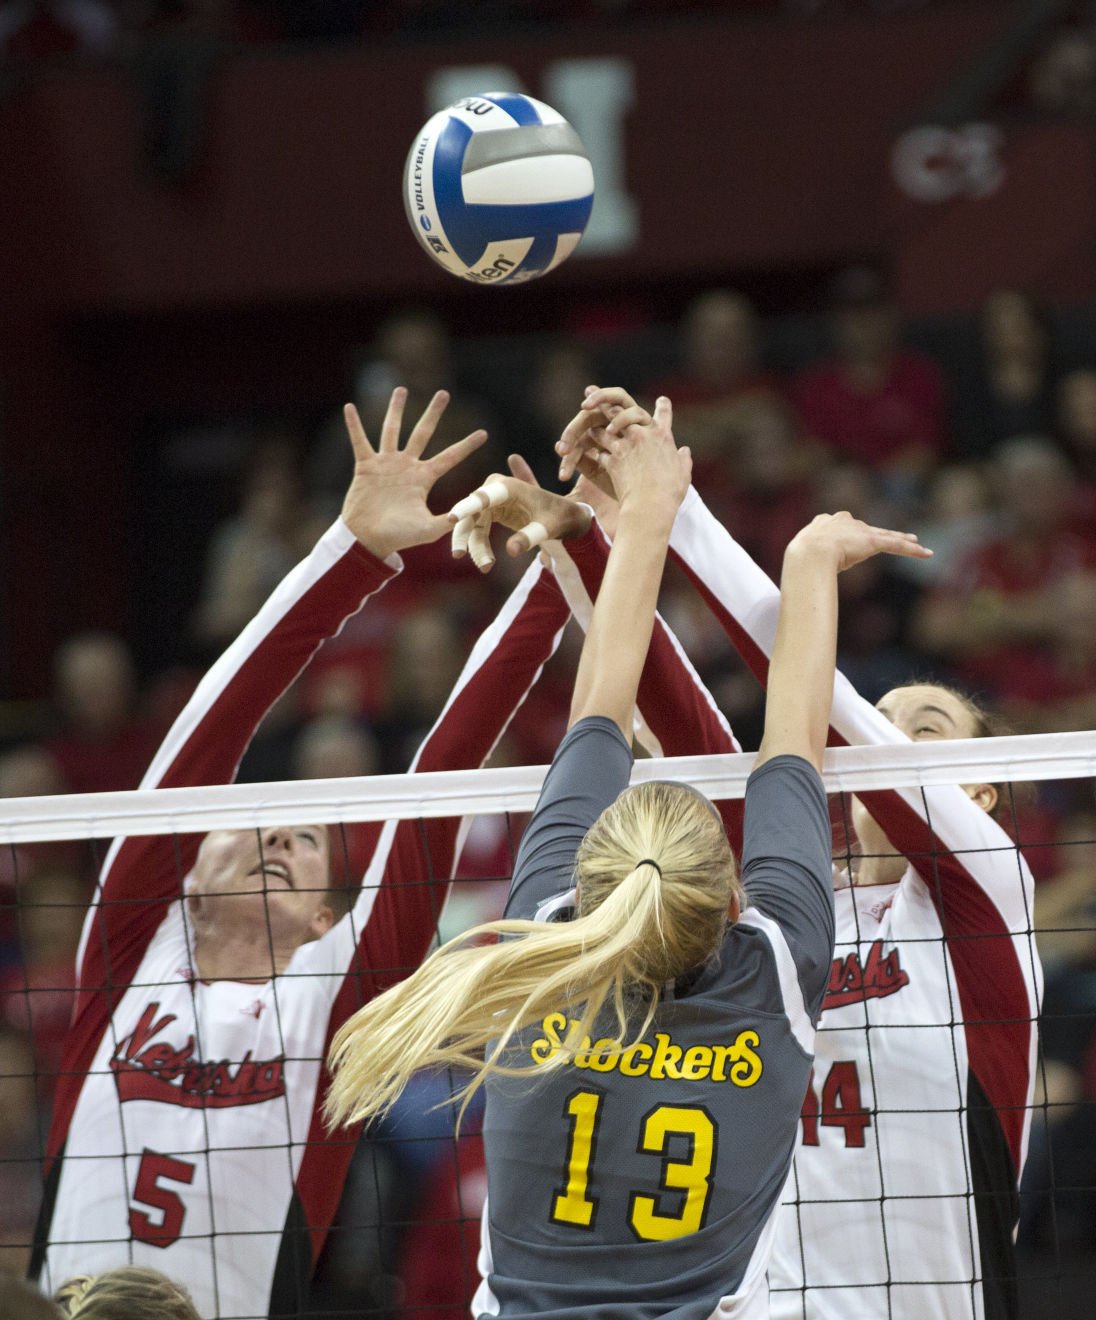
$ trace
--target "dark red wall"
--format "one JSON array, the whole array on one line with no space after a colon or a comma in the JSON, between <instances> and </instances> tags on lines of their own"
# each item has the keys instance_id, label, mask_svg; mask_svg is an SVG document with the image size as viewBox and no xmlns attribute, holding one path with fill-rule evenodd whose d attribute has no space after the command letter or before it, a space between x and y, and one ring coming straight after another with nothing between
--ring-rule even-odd
<instances>
[{"instance_id":1,"label":"dark red wall","mask_svg":"<svg viewBox=\"0 0 1096 1320\"><path fill-rule=\"evenodd\" d=\"M1002 183L988 197L928 203L909 200L891 179L895 140L998 32L1012 6L992 1L894 19L803 23L706 19L679 26L630 27L457 46L405 45L327 52L248 51L222 61L211 85L207 139L195 171L180 184L159 180L141 162L142 123L135 74L127 69L51 71L0 100L0 300L0 375L3 379L2 529L9 691L40 690L43 667L58 636L87 619L123 621L128 485L135 418L185 405L204 389L215 406L231 407L235 393L281 388L291 403L338 378L330 356L354 305L376 308L408 296L442 300L455 326L482 328L496 307L531 329L554 325L567 304L612 299L651 280L665 287L802 266L819 268L877 251L893 256L909 311L968 309L994 284L1009 279L1059 301L1079 302L1093 292L1092 134L1081 126L1004 126ZM631 65L636 93L622 136L624 178L639 211L635 248L613 256L575 257L541 285L497 295L463 285L433 268L406 229L399 188L405 151L427 114L426 84L436 70L459 64L505 63L542 96L543 71L555 61L612 56ZM278 309L278 365L264 379L265 309ZM323 318L324 306L339 307L342 321Z\"/></svg>"},{"instance_id":2,"label":"dark red wall","mask_svg":"<svg viewBox=\"0 0 1096 1320\"><path fill-rule=\"evenodd\" d=\"M641 219L638 245L624 256L571 262L552 277L561 288L645 277L825 260L894 244L935 250L908 291L924 309L963 305L976 289L969 278L957 288L947 268L966 269L973 228L990 228L992 261L1020 259L1027 274L1058 294L1082 272L1077 231L1091 220L1091 167L1086 136L1075 129L1010 129L1002 153L1009 177L996 195L966 207L897 203L888 161L896 136L998 31L1010 7L994 2L899 19L805 23L711 21L658 30L607 32L450 48L429 45L319 53L248 53L226 61L214 77L207 149L195 177L182 188L160 184L138 167L139 119L134 79L124 72L53 74L0 106L0 151L6 178L20 181L0 214L0 245L19 259L4 264L6 291L56 309L219 304L429 290L447 285L409 238L398 191L405 151L427 114L425 82L439 68L465 63L505 63L537 93L545 67L562 58L619 57L634 68L636 97L624 123L625 171ZM1028 205L1050 187L1059 200L1050 216Z\"/></svg>"}]
</instances>

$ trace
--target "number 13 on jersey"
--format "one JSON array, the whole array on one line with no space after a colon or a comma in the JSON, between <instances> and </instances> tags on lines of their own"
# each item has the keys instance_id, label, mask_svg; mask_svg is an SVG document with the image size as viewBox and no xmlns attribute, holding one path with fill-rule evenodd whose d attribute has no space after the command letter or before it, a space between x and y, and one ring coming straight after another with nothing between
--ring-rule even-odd
<instances>
[{"instance_id":1,"label":"number 13 on jersey","mask_svg":"<svg viewBox=\"0 0 1096 1320\"><path fill-rule=\"evenodd\" d=\"M661 1157L661 1179L653 1196L637 1190L630 1194L628 1224L638 1240L662 1241L696 1232L703 1226L710 1197L716 1150L717 1125L704 1107L658 1105L641 1119L637 1152ZM563 1110L570 1123L563 1186L553 1196L550 1217L553 1222L588 1229L594 1226L599 1200L590 1194L590 1177L596 1161L598 1133L605 1097L601 1092L580 1090L570 1095ZM673 1138L683 1139L685 1158L669 1158L668 1149ZM666 1209L662 1198L672 1198L676 1209Z\"/></svg>"}]
</instances>

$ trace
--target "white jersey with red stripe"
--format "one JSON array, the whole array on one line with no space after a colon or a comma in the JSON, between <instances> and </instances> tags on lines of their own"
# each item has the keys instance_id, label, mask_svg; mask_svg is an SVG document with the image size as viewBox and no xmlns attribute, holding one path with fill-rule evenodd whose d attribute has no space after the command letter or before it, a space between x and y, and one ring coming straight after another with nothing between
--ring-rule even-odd
<instances>
[{"instance_id":1,"label":"white jersey with red stripe","mask_svg":"<svg viewBox=\"0 0 1096 1320\"><path fill-rule=\"evenodd\" d=\"M837 902L837 948L818 1035L813 1085L805 1100L799 1146L785 1198L770 1277L774 1318L923 1320L923 1316L996 1320L1016 1313L1011 1247L1016 1223L1018 1183L1027 1147L1034 1085L1041 975L1032 933L1033 878L1021 854L1002 828L957 787L865 793L861 799L910 866L896 886L841 890ZM708 602L743 656L763 682L776 628L780 591L690 491L679 514L670 548ZM901 743L907 739L838 674L831 717L834 742Z\"/></svg>"},{"instance_id":2,"label":"white jersey with red stripe","mask_svg":"<svg viewBox=\"0 0 1096 1320\"><path fill-rule=\"evenodd\" d=\"M201 841L191 836L116 840L106 860L78 954L79 992L49 1139L46 1194L34 1265L48 1291L70 1276L128 1263L152 1266L187 1284L205 1318L293 1316L304 1307L308 1276L332 1220L357 1132L327 1133L319 1114L325 1089L324 1056L332 1034L357 1006L416 967L430 945L459 845L459 820L390 822L377 831L374 856L354 908L321 939L298 948L285 971L266 983L203 982L194 971L192 934L180 890ZM259 720L327 637L400 567L374 559L339 521L286 580L200 684L151 766L143 787L229 782ZM477 644L412 768L424 771L475 766L486 758L557 643L569 614L554 579L535 563Z\"/></svg>"},{"instance_id":3,"label":"white jersey with red stripe","mask_svg":"<svg viewBox=\"0 0 1096 1320\"><path fill-rule=\"evenodd\" d=\"M912 867L898 883L863 887L844 885L836 895L837 930L834 963L816 1043L814 1070L801 1116L800 1142L785 1193L770 1279L773 1317L940 1317L945 1320L987 1315L982 1273L1008 1263L982 1253L995 1229L982 1233L975 1197L994 1188L992 1159L1006 1183L1014 1180L1001 1131L972 1069L972 1046L963 1017L958 975L932 893ZM995 963L990 936L980 956ZM1012 1219L1016 1210L1006 1203L997 1208ZM987 1289L999 1295L1001 1283L990 1281Z\"/></svg>"}]
</instances>

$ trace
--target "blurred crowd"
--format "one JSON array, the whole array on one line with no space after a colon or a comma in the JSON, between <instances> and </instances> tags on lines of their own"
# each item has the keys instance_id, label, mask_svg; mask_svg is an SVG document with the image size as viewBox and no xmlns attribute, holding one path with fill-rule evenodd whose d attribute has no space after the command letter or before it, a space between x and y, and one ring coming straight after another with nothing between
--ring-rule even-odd
<instances>
[{"instance_id":1,"label":"blurred crowd","mask_svg":"<svg viewBox=\"0 0 1096 1320\"><path fill-rule=\"evenodd\" d=\"M215 38L227 46L272 43L302 43L516 32L647 17L728 14L810 19L849 15L890 17L963 2L959 0L477 0L476 5L455 5L446 0L202 0L4 0L0 5L0 52L14 63L68 56L130 55L158 39L187 36ZM1036 101L1091 107L1094 55L1091 3L1077 0L1063 27L1049 42L1031 82Z\"/></svg>"},{"instance_id":2,"label":"blurred crowd","mask_svg":"<svg viewBox=\"0 0 1096 1320\"><path fill-rule=\"evenodd\" d=\"M0 6L0 49L13 60L38 59L61 55L128 53L136 45L165 33L188 32L214 35L230 43L301 42L366 39L385 36L491 32L504 28L530 28L648 15L716 12L769 13L800 17L849 12L889 14L926 8L948 0L480 0L474 5L454 5L445 0L314 0L302 4L294 0L5 0Z\"/></svg>"},{"instance_id":3,"label":"blurred crowd","mask_svg":"<svg viewBox=\"0 0 1096 1320\"><path fill-rule=\"evenodd\" d=\"M1096 370L1056 309L1043 309L1021 288L997 288L975 317L933 337L906 323L882 269L863 265L836 274L820 317L787 323L765 320L740 290L713 287L694 297L675 325L524 341L455 341L434 311L398 309L353 356L346 387L374 436L393 384L407 385L414 415L440 384L454 392L436 444L487 425L491 442L437 493L441 509L520 449L545 484L555 484L554 441L590 382L627 384L648 404L661 392L674 400L676 438L695 453L695 481L705 499L763 567L776 577L788 537L817 511L843 508L880 525L913 528L936 553L932 562L873 560L842 576L840 666L870 700L911 677L941 678L988 701L1015 732L1064 731L1096 727ZM132 788L201 673L337 513L351 458L339 414L318 423L240 428L222 454L239 454L225 515L205 537L205 562L170 669L141 677L128 639L107 632L74 635L57 651L43 734L0 751L0 797ZM321 653L263 726L240 770L243 780L306 779L402 771L443 703L471 640L524 566L503 556L489 578L452 559L446 541L408 554L406 573ZM1039 878L1037 921L1048 983L1043 1038L1046 1121L1036 1122L1031 1164L1057 1198L1030 1197L1024 1237L1033 1250L1096 1247L1093 1156L1096 1103L1096 809L1091 780L1042 785L1037 799L1010 801L1007 819ZM474 1220L484 1179L474 1134L454 1143L448 1113L429 1113L443 1083L424 1078L361 1151L343 1210L348 1229L333 1235L317 1293L409 1315L412 1304L446 1305L474 1270ZM38 1196L38 1163L54 1070L71 1008L73 951L103 845L86 841L9 847L0 858L0 1158L6 1168L0 1243L26 1242ZM762 695L687 582L670 572L662 607L747 749L758 744ZM495 913L520 821L478 821L446 919L449 934ZM564 728L574 629L495 755L495 764L545 763ZM364 866L347 830L342 879L352 883Z\"/></svg>"}]
</instances>

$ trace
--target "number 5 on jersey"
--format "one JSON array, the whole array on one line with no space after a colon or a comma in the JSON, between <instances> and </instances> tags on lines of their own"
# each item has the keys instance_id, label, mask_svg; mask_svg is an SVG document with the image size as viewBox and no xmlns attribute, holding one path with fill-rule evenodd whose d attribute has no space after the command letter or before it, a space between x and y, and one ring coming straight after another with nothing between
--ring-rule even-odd
<instances>
[{"instance_id":1,"label":"number 5 on jersey","mask_svg":"<svg viewBox=\"0 0 1096 1320\"><path fill-rule=\"evenodd\" d=\"M678 1213L660 1212L658 1198L637 1191L630 1194L629 1225L639 1240L666 1240L698 1231L703 1225L709 1199L716 1148L716 1125L703 1107L659 1105L643 1118L637 1151L662 1156L662 1176L658 1192L682 1196ZM570 1126L564 1187L554 1195L550 1217L555 1222L581 1228L593 1227L599 1201L589 1194L590 1172L596 1156L597 1136L604 1094L579 1090L568 1098L564 1111ZM669 1159L666 1153L673 1137L684 1138L687 1151L686 1159Z\"/></svg>"},{"instance_id":2,"label":"number 5 on jersey","mask_svg":"<svg viewBox=\"0 0 1096 1320\"><path fill-rule=\"evenodd\" d=\"M137 1205L131 1205L129 1213L130 1230L134 1238L153 1246L168 1248L181 1237L186 1208L178 1192L164 1183L191 1184L195 1173L195 1165L147 1149L143 1151L134 1186L133 1200ZM158 1214L155 1219L139 1207L147 1207Z\"/></svg>"}]
</instances>

